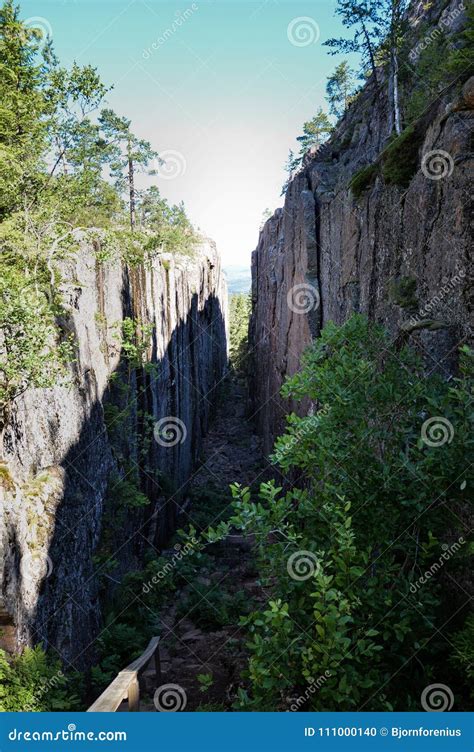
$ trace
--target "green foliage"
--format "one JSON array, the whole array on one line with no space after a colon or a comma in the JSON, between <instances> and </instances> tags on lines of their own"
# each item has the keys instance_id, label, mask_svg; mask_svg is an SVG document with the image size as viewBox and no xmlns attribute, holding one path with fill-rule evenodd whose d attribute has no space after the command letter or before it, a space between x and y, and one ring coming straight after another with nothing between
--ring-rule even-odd
<instances>
[{"instance_id":1,"label":"green foliage","mask_svg":"<svg viewBox=\"0 0 474 752\"><path fill-rule=\"evenodd\" d=\"M93 66L73 64L70 69L61 67L49 39L45 45L39 32L28 28L20 21L18 9L11 0L6 0L0 8L0 92L2 103L0 112L0 244L2 249L0 295L0 324L5 334L0 362L0 408L4 414L12 401L28 387L51 387L64 374L66 363L74 358L69 339L62 334L60 326L68 327L66 316L61 307L59 261L78 251L78 229L95 243L99 261L117 258L132 266L148 262L159 252L191 253L196 237L182 205L170 206L153 187L142 197L133 184L136 171L148 169L150 161L158 158L149 144L137 138L130 129L130 122L107 109L95 117L108 91ZM132 365L141 360L149 333L138 321L135 333L125 323L124 353ZM131 229L125 230L124 193L127 199ZM107 164L111 169L114 186L103 179ZM141 211L141 231L136 233L134 216ZM92 232L91 227L103 228Z\"/></svg>"},{"instance_id":2,"label":"green foliage","mask_svg":"<svg viewBox=\"0 0 474 752\"><path fill-rule=\"evenodd\" d=\"M145 248L149 255L153 256L157 253L170 253L192 255L199 238L185 212L184 204L170 205L166 199L161 196L157 187L153 186L143 194L140 200L138 212L140 226L148 233Z\"/></svg>"},{"instance_id":3,"label":"green foliage","mask_svg":"<svg viewBox=\"0 0 474 752\"><path fill-rule=\"evenodd\" d=\"M422 51L414 64L416 75L410 75L411 66L404 66L402 78L403 87L408 93L405 98L404 110L407 120L411 122L421 116L427 107L446 84L448 79L446 62L449 52L445 35L439 29L440 35L435 37Z\"/></svg>"},{"instance_id":4,"label":"green foliage","mask_svg":"<svg viewBox=\"0 0 474 752\"><path fill-rule=\"evenodd\" d=\"M0 649L0 712L37 712L79 710L80 706L79 698L77 693L80 686L81 677L77 674L73 676L65 676L61 668L61 664L59 660L52 658L43 651L40 644L33 648L25 648L23 652L10 658Z\"/></svg>"},{"instance_id":5,"label":"green foliage","mask_svg":"<svg viewBox=\"0 0 474 752\"><path fill-rule=\"evenodd\" d=\"M465 9L466 19L466 23L462 31L457 34L450 49L447 61L447 68L452 75L458 77L463 81L473 74L474 70L474 4L470 1Z\"/></svg>"},{"instance_id":6,"label":"green foliage","mask_svg":"<svg viewBox=\"0 0 474 752\"><path fill-rule=\"evenodd\" d=\"M97 641L97 647L102 657L101 661L91 669L91 681L94 694L99 694L114 679L116 675L136 658L140 656L147 644L147 636L139 627L135 627L116 621L113 614L109 614L108 624L101 634Z\"/></svg>"},{"instance_id":7,"label":"green foliage","mask_svg":"<svg viewBox=\"0 0 474 752\"><path fill-rule=\"evenodd\" d=\"M60 336L56 324L57 306L49 300L40 284L28 274L28 270L21 270L12 265L4 266L0 281L0 329L3 333L4 339L0 363L0 409L3 413L10 403L29 387L50 387L66 373L66 364L72 357L72 351L69 339Z\"/></svg>"},{"instance_id":8,"label":"green foliage","mask_svg":"<svg viewBox=\"0 0 474 752\"><path fill-rule=\"evenodd\" d=\"M367 190L372 186L378 173L378 164L371 164L357 171L353 176L349 184L355 198L359 199L363 194Z\"/></svg>"},{"instance_id":9,"label":"green foliage","mask_svg":"<svg viewBox=\"0 0 474 752\"><path fill-rule=\"evenodd\" d=\"M198 627L208 630L218 629L230 625L237 625L241 617L248 613L250 606L248 595L244 591L228 592L215 584L208 584L197 581L188 591L186 596L178 604L177 614L179 618L188 617Z\"/></svg>"},{"instance_id":10,"label":"green foliage","mask_svg":"<svg viewBox=\"0 0 474 752\"><path fill-rule=\"evenodd\" d=\"M210 558L201 552L192 529L189 534L182 533L180 539L184 541L180 548L175 547L174 557L152 555L143 569L127 573L123 578L121 583L111 594L109 586L105 607L107 615L106 620L106 628L100 636L98 643L99 658L91 673L93 689L95 696L104 689L116 674L142 653L151 637L159 633L157 618L164 607L176 599L175 593L178 587L187 586L191 582L209 566ZM109 573L108 556L104 561L96 560L98 567L97 575Z\"/></svg>"},{"instance_id":11,"label":"green foliage","mask_svg":"<svg viewBox=\"0 0 474 752\"><path fill-rule=\"evenodd\" d=\"M326 99L329 105L331 114L338 119L342 117L354 97L354 86L355 88L354 74L347 61L342 61L335 69L333 74L328 77L326 87Z\"/></svg>"},{"instance_id":12,"label":"green foliage","mask_svg":"<svg viewBox=\"0 0 474 752\"><path fill-rule=\"evenodd\" d=\"M120 117L110 109L105 109L100 113L99 123L104 135L110 151L109 161L110 165L110 172L119 194L127 193L131 229L133 231L136 221L136 200L135 177L137 171L146 171L150 174L154 173L148 169L152 160L159 160L158 153L152 149L151 144L147 141L136 137L131 130L131 121L124 117Z\"/></svg>"},{"instance_id":13,"label":"green foliage","mask_svg":"<svg viewBox=\"0 0 474 752\"><path fill-rule=\"evenodd\" d=\"M327 136L332 132L333 128L331 122L326 113L320 107L315 116L309 121L303 123L303 134L296 139L301 143L300 154L302 157L310 148L321 145Z\"/></svg>"},{"instance_id":14,"label":"green foliage","mask_svg":"<svg viewBox=\"0 0 474 752\"><path fill-rule=\"evenodd\" d=\"M248 488L233 487L235 516L210 533L208 540L223 538L233 526L255 536L261 582L273 592L267 606L244 619L249 633L248 689L240 693L239 709L286 710L295 696L301 696L306 710L417 710L420 694L438 664L446 659L446 643L432 641L433 630L445 623L450 606L441 589L440 574L417 586L420 577L443 552L441 544L447 529L455 529L474 479L467 452L472 454L471 421L468 408L472 395L472 354L466 347L461 354L461 377L448 383L436 376L426 377L417 356L406 347L395 351L382 328L356 316L340 327L327 323L320 338L306 353L301 370L282 388L284 398L305 399L315 405L314 413L301 417L289 415L287 432L276 441L273 460L284 473L304 478L304 482L285 493L273 483L263 483L255 501ZM428 416L441 416L453 426L453 439L436 448L422 440L422 427ZM443 564L443 571L457 574L466 565L459 553ZM451 688L460 682L454 673L449 679Z\"/></svg>"},{"instance_id":15,"label":"green foliage","mask_svg":"<svg viewBox=\"0 0 474 752\"><path fill-rule=\"evenodd\" d=\"M392 141L382 154L382 173L386 183L391 184L395 184L405 188L409 186L411 180L418 170L419 160L419 151L421 147L423 139L423 134L420 124L416 123L409 126L397 137Z\"/></svg>"},{"instance_id":16,"label":"green foliage","mask_svg":"<svg viewBox=\"0 0 474 752\"><path fill-rule=\"evenodd\" d=\"M138 368L145 365L147 352L150 346L151 338L153 331L153 325L136 320L126 316L121 323L121 334L117 336L121 343L121 349L123 358L127 361L132 368Z\"/></svg>"},{"instance_id":17,"label":"green foliage","mask_svg":"<svg viewBox=\"0 0 474 752\"><path fill-rule=\"evenodd\" d=\"M196 706L195 712L225 712L227 709L224 703L214 702L210 702L208 703L201 703L197 708Z\"/></svg>"},{"instance_id":18,"label":"green foliage","mask_svg":"<svg viewBox=\"0 0 474 752\"><path fill-rule=\"evenodd\" d=\"M457 34L448 36L440 24L431 29L426 25L418 30L417 38L429 40L419 52L415 61L411 61L410 55L412 44L407 44L402 53L403 65L401 69L401 80L404 92L404 108L407 120L411 122L421 116L430 104L447 85L456 80L461 84L474 72L474 3L469 3L465 9L466 19L465 28Z\"/></svg>"},{"instance_id":19,"label":"green foliage","mask_svg":"<svg viewBox=\"0 0 474 752\"><path fill-rule=\"evenodd\" d=\"M251 300L248 294L241 293L229 295L229 360L231 368L238 371L245 370L245 364L248 347L248 334L249 320L251 309Z\"/></svg>"},{"instance_id":20,"label":"green foliage","mask_svg":"<svg viewBox=\"0 0 474 752\"><path fill-rule=\"evenodd\" d=\"M285 195L290 183L293 178L296 171L301 165L302 161L302 154L295 155L293 151L290 148L288 155L287 160L284 166L284 170L289 174L282 187L281 194L279 195ZM264 223L271 215L262 217L262 228Z\"/></svg>"},{"instance_id":21,"label":"green foliage","mask_svg":"<svg viewBox=\"0 0 474 752\"><path fill-rule=\"evenodd\" d=\"M150 501L146 495L139 490L135 481L129 477L120 479L113 475L110 481L110 487L109 491L110 499L116 509L137 509L149 505Z\"/></svg>"},{"instance_id":22,"label":"green foliage","mask_svg":"<svg viewBox=\"0 0 474 752\"><path fill-rule=\"evenodd\" d=\"M334 55L339 53L348 54L355 52L361 54L361 73L365 75L368 71L375 72L375 54L376 48L380 42L380 30L377 21L377 7L380 3L369 3L364 0L337 0L336 13L341 19L342 25L352 32L352 38L332 38L323 43L330 49L330 54Z\"/></svg>"},{"instance_id":23,"label":"green foliage","mask_svg":"<svg viewBox=\"0 0 474 752\"><path fill-rule=\"evenodd\" d=\"M209 690L212 686L214 682L212 673L208 673L204 674L198 674L197 679L200 685L200 692L205 692Z\"/></svg>"},{"instance_id":24,"label":"green foliage","mask_svg":"<svg viewBox=\"0 0 474 752\"><path fill-rule=\"evenodd\" d=\"M226 519L229 515L228 502L227 495L222 493L222 490L211 485L199 489L193 490L191 494L193 524L199 533L214 522Z\"/></svg>"},{"instance_id":25,"label":"green foliage","mask_svg":"<svg viewBox=\"0 0 474 752\"><path fill-rule=\"evenodd\" d=\"M391 282L389 290L391 298L395 304L411 312L418 310L417 289L417 283L416 278L405 276Z\"/></svg>"},{"instance_id":26,"label":"green foliage","mask_svg":"<svg viewBox=\"0 0 474 752\"><path fill-rule=\"evenodd\" d=\"M451 661L455 669L460 670L465 680L466 686L470 687L470 697L474 700L474 686L473 682L474 678L474 614L469 614L462 629L455 633L452 638L452 643L454 647L454 651L451 657Z\"/></svg>"},{"instance_id":27,"label":"green foliage","mask_svg":"<svg viewBox=\"0 0 474 752\"><path fill-rule=\"evenodd\" d=\"M6 0L0 9L0 90L2 105L0 112L0 218L21 207L23 197L30 199L38 187L38 181L35 173L40 169L46 141L48 107L45 92L46 74L37 58L39 41L34 31L26 28L19 20L19 10L11 0Z\"/></svg>"}]
</instances>

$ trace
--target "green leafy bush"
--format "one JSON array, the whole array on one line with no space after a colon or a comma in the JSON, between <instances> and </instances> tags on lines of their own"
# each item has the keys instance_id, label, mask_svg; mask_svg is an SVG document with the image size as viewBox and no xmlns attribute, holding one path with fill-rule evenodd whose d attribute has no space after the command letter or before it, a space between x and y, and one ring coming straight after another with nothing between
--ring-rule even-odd
<instances>
[{"instance_id":1,"label":"green leafy bush","mask_svg":"<svg viewBox=\"0 0 474 752\"><path fill-rule=\"evenodd\" d=\"M191 495L193 524L199 532L205 529L211 524L216 521L227 519L230 514L230 510L228 506L228 496L222 492L222 489L216 488L209 484L208 486L192 491Z\"/></svg>"},{"instance_id":2,"label":"green leafy bush","mask_svg":"<svg viewBox=\"0 0 474 752\"><path fill-rule=\"evenodd\" d=\"M456 633L452 636L452 643L454 647L454 651L451 657L452 664L456 669L461 671L467 687L469 687L471 701L474 697L474 614L470 614L467 618L463 627Z\"/></svg>"},{"instance_id":3,"label":"green leafy bush","mask_svg":"<svg viewBox=\"0 0 474 752\"><path fill-rule=\"evenodd\" d=\"M59 310L54 301L50 302L45 289L46 285L42 286L24 270L10 264L2 266L2 273L0 277L0 328L5 338L0 365L0 412L6 410L11 402L19 396L29 387L50 387L67 374L66 365L72 358L72 348L69 338L60 335L56 322L56 316Z\"/></svg>"},{"instance_id":4,"label":"green leafy bush","mask_svg":"<svg viewBox=\"0 0 474 752\"><path fill-rule=\"evenodd\" d=\"M80 710L80 700L77 694L81 684L81 678L79 674L72 676L65 676L62 670L60 661L52 658L43 651L41 644L32 649L26 648L21 654L10 657L0 649L0 712L10 712L15 711L34 712Z\"/></svg>"},{"instance_id":5,"label":"green leafy bush","mask_svg":"<svg viewBox=\"0 0 474 752\"><path fill-rule=\"evenodd\" d=\"M382 328L357 315L340 327L327 323L320 338L306 353L301 370L281 390L286 398L310 400L315 407L313 414L289 417L287 432L276 441L273 459L287 477L290 472L303 480L285 493L273 483L263 483L256 501L247 488L233 487L235 516L210 534L211 539L225 535L233 525L255 535L261 581L273 593L267 607L247 616L250 656L247 688L240 693L239 708L254 710L289 709L298 697L298 710L418 710L420 693L446 661L449 644L432 640L434 630L444 624L452 606L443 591L440 573L420 585L420 578L443 553L442 541L454 537L474 479L469 459L473 447L468 406L472 397L472 353L465 347L461 354L461 377L447 383L437 376L426 378L422 364L409 348L395 349ZM450 439L434 447L424 440L425 423L431 416L441 416ZM460 552L443 564L443 574L466 566ZM454 671L445 678L453 690L460 682ZM449 638L449 626L442 631Z\"/></svg>"},{"instance_id":6,"label":"green leafy bush","mask_svg":"<svg viewBox=\"0 0 474 752\"><path fill-rule=\"evenodd\" d=\"M186 596L178 604L177 614L180 619L188 618L197 626L207 630L218 629L225 626L237 625L241 617L248 613L250 607L248 596L243 590L232 593L223 590L214 584L205 584L198 582L189 591Z\"/></svg>"},{"instance_id":7,"label":"green leafy bush","mask_svg":"<svg viewBox=\"0 0 474 752\"><path fill-rule=\"evenodd\" d=\"M110 613L108 617L109 624L101 634L97 642L97 647L102 657L99 663L91 668L91 680L93 692L98 695L114 679L116 675L136 658L140 656L146 646L150 634L145 632L139 627L134 627L115 620L115 615Z\"/></svg>"},{"instance_id":8,"label":"green leafy bush","mask_svg":"<svg viewBox=\"0 0 474 752\"><path fill-rule=\"evenodd\" d=\"M119 479L114 475L110 482L110 489L109 493L116 509L120 510L125 508L130 509L137 509L149 505L150 501L148 497L138 489L136 482L130 478Z\"/></svg>"}]
</instances>

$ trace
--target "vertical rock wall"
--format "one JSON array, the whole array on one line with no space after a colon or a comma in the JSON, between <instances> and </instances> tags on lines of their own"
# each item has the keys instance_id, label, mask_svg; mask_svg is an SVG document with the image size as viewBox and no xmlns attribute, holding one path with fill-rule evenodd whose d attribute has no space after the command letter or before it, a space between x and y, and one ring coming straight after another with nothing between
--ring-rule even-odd
<instances>
[{"instance_id":1,"label":"vertical rock wall","mask_svg":"<svg viewBox=\"0 0 474 752\"><path fill-rule=\"evenodd\" d=\"M159 546L173 530L186 485L207 426L216 386L224 374L227 357L226 330L226 287L216 249L210 241L203 242L193 257L165 255L154 259L149 265L130 268L119 262L99 262L93 248L83 240L81 249L64 265L62 290L67 314L64 325L74 332L77 349L67 382L50 389L30 389L16 404L5 436L0 517L0 564L3 576L0 614L8 632L9 646L40 642L60 655L64 662L80 669L90 661L93 641L101 623L97 570L108 572L117 580L130 568L137 567L148 540ZM152 326L144 368L134 368L124 348L121 322L132 317ZM127 482L149 498L149 504L134 510L126 504ZM156 425L162 419L162 431L154 433Z\"/></svg>"},{"instance_id":2,"label":"vertical rock wall","mask_svg":"<svg viewBox=\"0 0 474 752\"><path fill-rule=\"evenodd\" d=\"M408 327L414 329L411 337L424 355L428 368L435 367L447 376L455 369L457 346L472 335L472 296L470 284L470 213L469 185L472 172L471 134L473 121L474 79L468 80L461 93L456 85L444 92L417 124L418 165L407 187L386 183L380 170L358 198L348 185L358 170L377 161L387 142L388 105L371 80L321 151L305 157L303 168L290 183L283 206L265 223L252 258L253 302L250 330L250 341L254 356L251 379L252 410L267 453L277 435L283 431L287 410L305 411L305 406L288 404L278 394L284 379L298 370L301 354L328 320L341 324L352 312L360 312L385 325L393 336ZM415 285L412 311L401 305L393 288L406 279ZM426 321L424 326L413 327L414 322Z\"/></svg>"}]
</instances>

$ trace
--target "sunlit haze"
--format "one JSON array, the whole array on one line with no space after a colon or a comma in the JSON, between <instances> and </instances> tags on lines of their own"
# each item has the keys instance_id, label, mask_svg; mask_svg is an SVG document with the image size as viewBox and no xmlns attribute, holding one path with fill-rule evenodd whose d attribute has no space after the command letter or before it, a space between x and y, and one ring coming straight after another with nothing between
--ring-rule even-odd
<instances>
[{"instance_id":1,"label":"sunlit haze","mask_svg":"<svg viewBox=\"0 0 474 752\"><path fill-rule=\"evenodd\" d=\"M301 131L302 123L313 116L318 106L325 106L324 93L326 78L341 58L329 56L321 42L343 30L334 15L334 0L306 2L267 0L200 0L196 3L159 0L27 0L21 4L23 18L42 19L52 30L55 49L62 63L90 63L96 65L105 83L114 87L108 96L108 106L131 119L134 133L150 141L155 149L168 159L162 175L141 178L141 185L155 182L165 197L175 203L183 200L192 221L206 234L215 239L226 264L249 265L249 253L255 246L264 209L274 209L282 203L280 194L285 175L283 168L290 147L296 148L295 138Z\"/></svg>"}]
</instances>

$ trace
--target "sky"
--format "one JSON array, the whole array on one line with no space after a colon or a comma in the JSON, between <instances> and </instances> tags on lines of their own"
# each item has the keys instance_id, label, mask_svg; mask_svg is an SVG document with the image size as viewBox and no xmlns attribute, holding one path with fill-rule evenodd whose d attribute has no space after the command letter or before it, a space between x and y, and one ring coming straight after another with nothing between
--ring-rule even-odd
<instances>
[{"instance_id":1,"label":"sky","mask_svg":"<svg viewBox=\"0 0 474 752\"><path fill-rule=\"evenodd\" d=\"M167 161L155 177L141 176L141 187L154 183L173 204L183 200L192 222L216 242L226 265L249 266L264 211L282 205L281 187L285 179L284 166L290 148L297 148L296 136L300 134L303 122L311 118L319 106L325 107L325 81L342 56L330 56L322 41L346 34L334 13L337 0L181 0L20 0L22 19L49 32L62 65L93 63L105 83L114 87L107 96L107 106L131 119L133 132L150 143Z\"/></svg>"}]
</instances>

